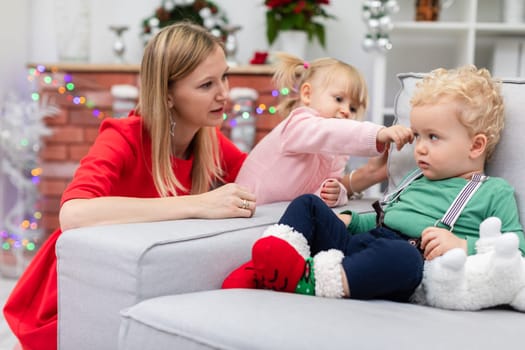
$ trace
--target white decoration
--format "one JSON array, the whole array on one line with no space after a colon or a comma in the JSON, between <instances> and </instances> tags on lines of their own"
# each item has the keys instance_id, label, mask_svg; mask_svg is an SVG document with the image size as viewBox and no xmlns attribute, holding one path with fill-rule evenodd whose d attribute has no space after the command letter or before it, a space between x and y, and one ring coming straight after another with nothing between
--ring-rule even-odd
<instances>
[{"instance_id":1,"label":"white decoration","mask_svg":"<svg viewBox=\"0 0 525 350\"><path fill-rule=\"evenodd\" d=\"M385 7L388 13L392 13L390 14L397 13L400 9L399 4L394 0L390 0L386 2Z\"/></svg>"},{"instance_id":2,"label":"white decoration","mask_svg":"<svg viewBox=\"0 0 525 350\"><path fill-rule=\"evenodd\" d=\"M362 45L365 51L376 50L380 52L386 52L392 48L392 44L389 37L389 33L393 28L393 24L391 20L390 15L399 11L399 6L396 0L365 0L363 2L362 17L367 26L367 32L363 40Z\"/></svg>"},{"instance_id":3,"label":"white decoration","mask_svg":"<svg viewBox=\"0 0 525 350\"><path fill-rule=\"evenodd\" d=\"M163 6L165 10L169 12L173 10L175 7L175 3L174 5L173 1L168 0L166 1L165 1Z\"/></svg>"},{"instance_id":4,"label":"white decoration","mask_svg":"<svg viewBox=\"0 0 525 350\"><path fill-rule=\"evenodd\" d=\"M211 17L212 15L212 13L210 9L211 8L205 7L199 11L199 15L203 18L205 19Z\"/></svg>"},{"instance_id":5,"label":"white decoration","mask_svg":"<svg viewBox=\"0 0 525 350\"><path fill-rule=\"evenodd\" d=\"M153 28L157 28L159 26L160 22L158 18L157 17L154 17L150 18L148 22L149 26Z\"/></svg>"},{"instance_id":6,"label":"white decoration","mask_svg":"<svg viewBox=\"0 0 525 350\"><path fill-rule=\"evenodd\" d=\"M419 303L447 309L460 310L477 310L502 305L508 305L519 311L525 312L525 259L518 250L519 240L516 234L512 233L501 234L501 222L499 218L491 217L480 223L480 237L476 244L477 254L466 256L464 251L460 248L452 249L442 256L425 262L423 281L414 296L413 301Z\"/></svg>"},{"instance_id":7,"label":"white decoration","mask_svg":"<svg viewBox=\"0 0 525 350\"><path fill-rule=\"evenodd\" d=\"M125 99L137 99L139 95L139 92L137 87L133 85L125 84L115 84L117 85L112 85L110 89L111 94L114 98Z\"/></svg>"},{"instance_id":8,"label":"white decoration","mask_svg":"<svg viewBox=\"0 0 525 350\"><path fill-rule=\"evenodd\" d=\"M35 248L33 244L44 234L37 224L38 218L34 217L35 209L39 194L37 184L33 182L38 176L42 170L38 168L38 153L41 148L41 136L51 135L51 131L45 126L42 120L44 117L58 114L59 110L56 106L49 104L47 98L39 102L22 100L13 95L8 95L0 112L0 145L3 157L0 167L1 171L12 184L16 190L16 199L9 201L13 204L6 214L2 227L2 239L10 246L10 250L15 258L16 264L10 268L3 266L0 272L9 277L15 277L21 274L29 262L24 253L24 248L30 250ZM27 248L30 242L31 248Z\"/></svg>"},{"instance_id":9,"label":"white decoration","mask_svg":"<svg viewBox=\"0 0 525 350\"><path fill-rule=\"evenodd\" d=\"M220 30L221 29L215 28L210 31L212 35L214 35L216 37L221 37L221 33L222 34Z\"/></svg>"},{"instance_id":10,"label":"white decoration","mask_svg":"<svg viewBox=\"0 0 525 350\"><path fill-rule=\"evenodd\" d=\"M240 99L250 99L254 101L258 99L259 95L257 91L251 88L241 87L235 87L230 89L229 94L229 98L233 101Z\"/></svg>"},{"instance_id":11,"label":"white decoration","mask_svg":"<svg viewBox=\"0 0 525 350\"><path fill-rule=\"evenodd\" d=\"M203 24L205 28L210 29L214 28L216 26L216 22L214 18L210 17L204 19Z\"/></svg>"}]
</instances>

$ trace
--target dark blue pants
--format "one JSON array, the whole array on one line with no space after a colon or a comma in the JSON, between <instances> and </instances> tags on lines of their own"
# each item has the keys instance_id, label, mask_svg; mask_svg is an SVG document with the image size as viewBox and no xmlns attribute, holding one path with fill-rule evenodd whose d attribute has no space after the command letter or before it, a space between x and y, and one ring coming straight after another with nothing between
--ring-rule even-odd
<instances>
[{"instance_id":1,"label":"dark blue pants","mask_svg":"<svg viewBox=\"0 0 525 350\"><path fill-rule=\"evenodd\" d=\"M321 251L332 249L337 249L343 252L344 256L342 264L347 277L350 290L350 298L361 299L385 299L399 301L407 301L421 281L424 261L420 252L404 238L394 231L387 228L376 228L368 232L352 235L348 233L344 224L328 206L318 196L308 194L297 197L290 203L279 222L292 227L298 232L304 235L310 246L312 256Z\"/></svg>"}]
</instances>

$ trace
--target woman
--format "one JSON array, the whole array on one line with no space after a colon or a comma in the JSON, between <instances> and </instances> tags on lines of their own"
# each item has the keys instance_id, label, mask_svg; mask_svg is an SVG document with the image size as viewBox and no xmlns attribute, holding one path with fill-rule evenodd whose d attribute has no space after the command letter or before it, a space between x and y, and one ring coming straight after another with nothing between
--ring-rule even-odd
<instances>
[{"instance_id":1,"label":"woman","mask_svg":"<svg viewBox=\"0 0 525 350\"><path fill-rule=\"evenodd\" d=\"M60 228L50 236L19 280L4 308L5 317L24 349L57 349L57 285L55 244L62 231L85 226L194 218L251 217L255 209L255 195L233 182L246 156L219 132L228 95L227 65L223 46L219 40L202 28L188 23L179 23L162 29L145 47L140 73L141 91L138 107L125 119L107 119L101 125L99 135L62 196L60 215Z\"/></svg>"}]
</instances>

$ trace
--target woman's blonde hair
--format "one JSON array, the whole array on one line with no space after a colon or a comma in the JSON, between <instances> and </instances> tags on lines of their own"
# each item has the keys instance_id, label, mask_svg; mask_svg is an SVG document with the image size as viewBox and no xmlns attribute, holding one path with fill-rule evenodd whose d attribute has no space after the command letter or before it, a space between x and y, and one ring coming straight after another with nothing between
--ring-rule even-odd
<instances>
[{"instance_id":1,"label":"woman's blonde hair","mask_svg":"<svg viewBox=\"0 0 525 350\"><path fill-rule=\"evenodd\" d=\"M282 92L284 88L289 90L287 95L282 94L282 99L277 108L282 116L287 116L295 108L299 106L300 100L299 90L302 85L319 79L326 87L337 77L343 76L347 77L347 90L356 110L358 118L362 118L367 107L368 101L368 92L366 81L361 73L353 66L333 58L323 58L317 59L309 63L295 56L285 53L276 53L277 61L273 78L274 85Z\"/></svg>"},{"instance_id":2,"label":"woman's blonde hair","mask_svg":"<svg viewBox=\"0 0 525 350\"><path fill-rule=\"evenodd\" d=\"M174 145L170 132L171 112L168 103L168 94L170 89L181 79L189 75L208 57L219 47L223 48L221 41L202 27L186 22L180 22L161 29L149 42L145 47L140 70L140 95L137 111L142 117L144 125L151 137L152 149L152 175L156 189L162 197L178 195L176 190L188 191L180 182L174 172L171 159ZM222 181L222 171L216 129L212 127L202 127L196 134L190 145L194 156L192 172L192 184L191 193L202 193L208 191L215 181Z\"/></svg>"},{"instance_id":3,"label":"woman's blonde hair","mask_svg":"<svg viewBox=\"0 0 525 350\"><path fill-rule=\"evenodd\" d=\"M504 124L504 107L503 98L500 92L501 81L492 78L490 72L486 69L478 69L473 65L468 65L455 69L448 70L441 68L434 70L417 84L417 88L411 100L411 106L432 105L447 99L457 103L457 113L460 121L467 129L470 135L483 134L487 137L486 155L489 160L492 155L496 145L499 141Z\"/></svg>"}]
</instances>

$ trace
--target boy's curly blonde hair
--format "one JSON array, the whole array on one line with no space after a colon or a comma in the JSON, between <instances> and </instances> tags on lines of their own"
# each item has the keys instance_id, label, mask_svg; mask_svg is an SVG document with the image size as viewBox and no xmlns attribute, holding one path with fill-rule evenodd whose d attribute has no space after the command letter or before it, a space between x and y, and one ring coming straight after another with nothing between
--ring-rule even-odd
<instances>
[{"instance_id":1,"label":"boy's curly blonde hair","mask_svg":"<svg viewBox=\"0 0 525 350\"><path fill-rule=\"evenodd\" d=\"M410 102L412 106L432 105L447 99L457 102L457 112L459 120L467 129L470 135L483 134L487 137L486 155L489 160L499 140L504 124L504 107L503 98L500 91L501 82L493 78L487 69L479 69L473 65L467 65L456 69L449 70L441 68L434 70L416 85L417 88Z\"/></svg>"},{"instance_id":2,"label":"boy's curly blonde hair","mask_svg":"<svg viewBox=\"0 0 525 350\"><path fill-rule=\"evenodd\" d=\"M326 86L330 85L335 77L343 76L348 77L347 82L347 90L356 110L357 118L362 118L367 107L368 101L368 92L366 81L361 73L353 66L333 58L320 58L308 63L301 59L292 55L280 52L276 54L277 61L273 78L274 85L280 91L284 88L289 89L289 94L282 97L281 101L277 108L280 114L285 117L289 115L291 111L299 105L300 101L299 89L304 83L311 82L315 79L322 78L321 82Z\"/></svg>"}]
</instances>

